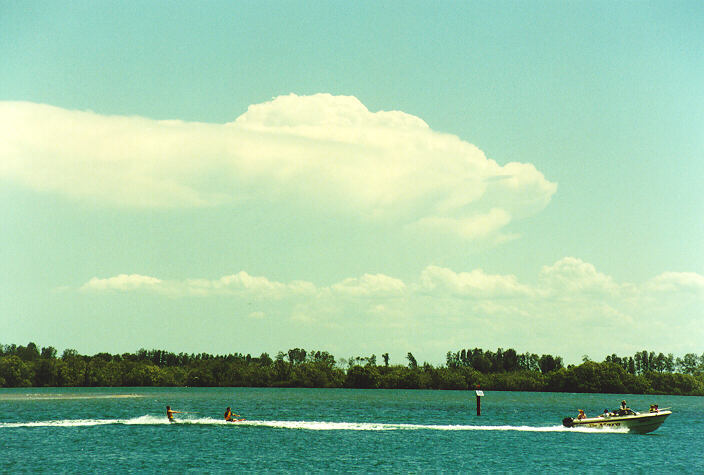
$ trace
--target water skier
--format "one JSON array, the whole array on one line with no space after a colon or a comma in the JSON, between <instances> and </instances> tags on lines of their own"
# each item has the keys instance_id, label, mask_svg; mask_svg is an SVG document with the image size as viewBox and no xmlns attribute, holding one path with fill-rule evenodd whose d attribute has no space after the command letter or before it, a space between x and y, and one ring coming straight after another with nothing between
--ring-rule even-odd
<instances>
[{"instance_id":1,"label":"water skier","mask_svg":"<svg viewBox=\"0 0 704 475\"><path fill-rule=\"evenodd\" d=\"M166 412L167 418L171 423L175 422L175 420L173 414L178 413L183 413L180 411L175 411L171 410L170 406L167 405L166 408Z\"/></svg>"},{"instance_id":2,"label":"water skier","mask_svg":"<svg viewBox=\"0 0 704 475\"><path fill-rule=\"evenodd\" d=\"M232 413L230 407L227 407L225 412L224 415L224 419L229 422L233 422L237 420L235 417L241 417L240 415Z\"/></svg>"}]
</instances>

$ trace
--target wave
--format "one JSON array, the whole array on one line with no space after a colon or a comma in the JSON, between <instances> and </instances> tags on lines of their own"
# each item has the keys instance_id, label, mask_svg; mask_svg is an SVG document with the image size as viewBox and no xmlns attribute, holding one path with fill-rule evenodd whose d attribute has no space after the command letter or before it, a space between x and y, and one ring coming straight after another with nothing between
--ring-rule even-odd
<instances>
[{"instance_id":1,"label":"wave","mask_svg":"<svg viewBox=\"0 0 704 475\"><path fill-rule=\"evenodd\" d=\"M497 426L483 425L435 425L392 423L354 422L302 421L284 421L246 420L235 422L228 422L221 419L205 418L178 419L174 425L197 425L266 427L270 428L321 431L387 431L410 430L455 431L509 431L532 432L568 432L591 433L625 433L628 429L609 429L567 428L561 425L549 426L523 426L501 425ZM0 429L6 428L55 427L78 427L112 425L173 425L163 416L144 415L139 417L127 419L75 419L48 421L0 422Z\"/></svg>"}]
</instances>

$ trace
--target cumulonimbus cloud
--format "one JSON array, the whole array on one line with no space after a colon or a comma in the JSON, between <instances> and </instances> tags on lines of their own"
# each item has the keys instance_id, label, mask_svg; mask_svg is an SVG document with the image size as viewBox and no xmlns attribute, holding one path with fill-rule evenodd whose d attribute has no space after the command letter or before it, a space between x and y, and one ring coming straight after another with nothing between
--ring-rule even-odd
<instances>
[{"instance_id":1,"label":"cumulonimbus cloud","mask_svg":"<svg viewBox=\"0 0 704 475\"><path fill-rule=\"evenodd\" d=\"M161 208L213 206L265 199L347 213L363 218L393 219L403 224L435 229L473 239L495 234L515 219L533 214L545 207L556 190L556 184L547 180L532 164L515 161L501 165L485 156L479 148L452 135L431 130L420 118L398 111L371 112L355 97L324 94L303 97L292 94L253 106L231 123L213 124L105 115L25 102L0 102L0 178L42 192L59 193L73 199L124 207Z\"/></svg>"}]
</instances>

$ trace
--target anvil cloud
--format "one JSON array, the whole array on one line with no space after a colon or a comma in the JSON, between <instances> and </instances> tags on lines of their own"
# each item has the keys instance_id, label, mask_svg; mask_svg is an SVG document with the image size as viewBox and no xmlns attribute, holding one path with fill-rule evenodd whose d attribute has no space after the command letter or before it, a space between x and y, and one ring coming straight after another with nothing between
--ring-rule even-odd
<instances>
[{"instance_id":1,"label":"anvil cloud","mask_svg":"<svg viewBox=\"0 0 704 475\"><path fill-rule=\"evenodd\" d=\"M546 206L556 190L556 184L547 180L532 164L514 161L501 165L486 156L481 150L453 135L433 131L422 119L399 111L370 112L356 97L324 94L301 96L290 94L253 106L231 123L215 124L105 115L25 102L0 102L0 178L38 191L60 194L76 200L111 206L155 209L231 205L267 200L333 213L344 213L362 220L390 220L395 223L456 234L470 240L495 235L513 220L534 214Z\"/></svg>"}]
</instances>

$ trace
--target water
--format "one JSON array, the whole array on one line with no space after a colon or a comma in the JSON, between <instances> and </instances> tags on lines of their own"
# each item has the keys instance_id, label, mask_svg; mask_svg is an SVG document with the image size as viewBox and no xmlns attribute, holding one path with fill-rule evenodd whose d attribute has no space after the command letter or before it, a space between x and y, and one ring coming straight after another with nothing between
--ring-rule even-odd
<instances>
[{"instance_id":1,"label":"water","mask_svg":"<svg viewBox=\"0 0 704 475\"><path fill-rule=\"evenodd\" d=\"M704 473L704 397L601 395L505 392L487 392L482 401L482 415L477 418L474 392L391 390L205 388L46 388L0 390L0 473L35 472L343 472L543 472L570 471L577 472ZM616 407L624 397L633 409L647 409L653 402L674 412L655 433L637 436L620 430L565 429L559 421L582 407L591 416ZM164 413L167 403L175 410L191 412L180 416L178 424L168 424ZM248 420L229 424L221 417L227 405Z\"/></svg>"}]
</instances>

